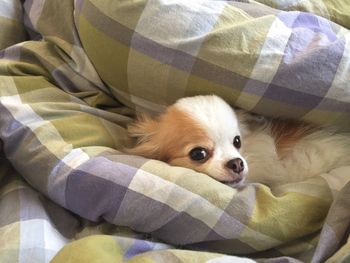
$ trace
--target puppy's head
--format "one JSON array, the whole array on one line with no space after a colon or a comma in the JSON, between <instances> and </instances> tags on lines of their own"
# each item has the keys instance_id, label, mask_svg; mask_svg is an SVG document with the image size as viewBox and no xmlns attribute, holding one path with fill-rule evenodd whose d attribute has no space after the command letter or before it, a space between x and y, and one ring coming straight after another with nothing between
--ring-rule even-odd
<instances>
[{"instance_id":1,"label":"puppy's head","mask_svg":"<svg viewBox=\"0 0 350 263\"><path fill-rule=\"evenodd\" d=\"M130 136L138 138L138 144L128 152L149 158L156 159L166 162L172 165L190 168L208 175L220 181L232 183L239 183L243 181L248 169L246 162L239 152L241 145L241 136L236 115L230 106L220 98L216 96L197 96L178 100L175 104L169 107L164 113L157 117L153 118L142 114L137 121L128 128Z\"/></svg>"}]
</instances>

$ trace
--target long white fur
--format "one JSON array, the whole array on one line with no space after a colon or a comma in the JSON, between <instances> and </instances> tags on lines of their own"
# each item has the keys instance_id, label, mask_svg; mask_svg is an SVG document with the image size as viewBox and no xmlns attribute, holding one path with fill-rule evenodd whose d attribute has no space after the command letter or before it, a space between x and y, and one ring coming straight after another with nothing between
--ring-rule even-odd
<instances>
[{"instance_id":1,"label":"long white fur","mask_svg":"<svg viewBox=\"0 0 350 263\"><path fill-rule=\"evenodd\" d=\"M244 146L242 150L242 154L246 159L250 168L250 172L248 176L247 180L251 182L258 182L271 186L301 181L316 176L322 175L342 166L350 165L350 137L345 135L331 133L321 129L313 133L302 138L291 147L288 153L282 158L278 155L274 139L269 132L268 126L267 128L255 131L243 138Z\"/></svg>"}]
</instances>

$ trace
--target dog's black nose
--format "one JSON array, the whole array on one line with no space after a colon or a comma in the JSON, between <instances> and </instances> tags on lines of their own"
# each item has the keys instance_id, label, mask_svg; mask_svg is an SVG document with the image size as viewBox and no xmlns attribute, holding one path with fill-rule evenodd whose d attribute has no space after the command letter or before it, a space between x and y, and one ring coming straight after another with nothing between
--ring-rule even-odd
<instances>
[{"instance_id":1,"label":"dog's black nose","mask_svg":"<svg viewBox=\"0 0 350 263\"><path fill-rule=\"evenodd\" d=\"M233 159L227 162L226 166L230 169L232 169L235 173L239 173L243 171L244 169L244 164L242 160L243 159L238 158L234 158L236 159Z\"/></svg>"}]
</instances>

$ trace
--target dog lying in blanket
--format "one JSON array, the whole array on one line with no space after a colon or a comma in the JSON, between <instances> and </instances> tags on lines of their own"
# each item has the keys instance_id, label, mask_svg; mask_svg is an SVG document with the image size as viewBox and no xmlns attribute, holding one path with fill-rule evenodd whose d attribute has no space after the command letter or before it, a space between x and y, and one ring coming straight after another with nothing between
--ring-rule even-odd
<instances>
[{"instance_id":1,"label":"dog lying in blanket","mask_svg":"<svg viewBox=\"0 0 350 263\"><path fill-rule=\"evenodd\" d=\"M190 168L237 187L242 185L245 181L262 183L270 186L303 180L307 178L326 173L338 167L350 164L350 137L343 134L337 134L325 128L320 128L302 122L273 119L269 119L251 114L240 110L235 111L222 99L214 95L183 98L179 100L162 114L156 117L151 117L144 114L139 116L136 122L128 127L129 135L137 138L137 145L129 151L130 153L166 162L172 165Z\"/></svg>"}]
</instances>

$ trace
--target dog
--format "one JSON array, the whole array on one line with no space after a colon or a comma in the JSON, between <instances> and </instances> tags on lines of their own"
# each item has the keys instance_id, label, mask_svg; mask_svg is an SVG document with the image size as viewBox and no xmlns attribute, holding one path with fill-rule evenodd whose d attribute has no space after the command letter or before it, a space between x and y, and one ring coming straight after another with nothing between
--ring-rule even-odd
<instances>
[{"instance_id":1,"label":"dog","mask_svg":"<svg viewBox=\"0 0 350 263\"><path fill-rule=\"evenodd\" d=\"M189 168L210 176L221 182L227 183L235 187L243 186L245 182L256 182L271 186L300 181L329 172L336 168L350 164L350 135L336 133L329 129L298 121L265 118L242 110L235 110L220 97L213 95L207 95L182 98L167 108L165 112L155 117L144 114L140 115L135 122L128 127L129 135L137 139L137 143L134 148L129 149L129 153L165 162L171 165Z\"/></svg>"}]
</instances>

